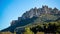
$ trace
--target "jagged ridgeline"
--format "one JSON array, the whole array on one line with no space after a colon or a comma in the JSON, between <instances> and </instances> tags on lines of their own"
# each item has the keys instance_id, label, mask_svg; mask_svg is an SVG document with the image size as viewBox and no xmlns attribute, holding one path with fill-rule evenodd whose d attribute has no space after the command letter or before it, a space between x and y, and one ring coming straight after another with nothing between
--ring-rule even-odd
<instances>
[{"instance_id":1,"label":"jagged ridgeline","mask_svg":"<svg viewBox=\"0 0 60 34\"><path fill-rule=\"evenodd\" d=\"M38 7L33 8L28 11L27 11L20 17L18 17L18 20L14 20L12 21L10 26L7 28L0 31L3 32L8 32L6 31L13 32L11 33L17 32L17 34L21 34L21 33L25 34L23 33L27 34L27 31L30 31L31 34L33 33L36 34L39 29L39 33L40 32L47 32L48 31L49 32L54 32L52 33L60 32L60 29L58 32L58 28L57 30L55 30L54 29L55 27L59 28L60 27L59 23L60 25L60 9L59 11L56 7L54 8L53 9L45 5L46 6L42 6L42 8L36 8ZM38 28L38 30L35 29L35 31L33 30L34 28ZM56 23L56 26L54 26L55 25ZM53 25L51 25L52 23ZM51 28L49 27L51 26ZM53 30L53 31L51 30L53 29ZM49 29L50 28L50 31ZM53 28L53 27L54 27L54 28ZM46 30L46 31L45 31L45 30Z\"/></svg>"}]
</instances>

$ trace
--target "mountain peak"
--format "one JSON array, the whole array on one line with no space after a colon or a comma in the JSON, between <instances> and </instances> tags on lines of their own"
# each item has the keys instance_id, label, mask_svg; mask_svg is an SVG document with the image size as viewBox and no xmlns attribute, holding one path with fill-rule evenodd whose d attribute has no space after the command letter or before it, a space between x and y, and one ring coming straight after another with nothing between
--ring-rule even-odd
<instances>
[{"instance_id":1,"label":"mountain peak","mask_svg":"<svg viewBox=\"0 0 60 34\"><path fill-rule=\"evenodd\" d=\"M42 8L38 8L36 7L32 9L31 9L23 14L22 16L25 20L27 18L38 17L42 14L58 14L60 11L57 11L59 10L55 7L54 9L50 8L49 7L45 5L46 6L42 6Z\"/></svg>"},{"instance_id":2,"label":"mountain peak","mask_svg":"<svg viewBox=\"0 0 60 34\"><path fill-rule=\"evenodd\" d=\"M42 8L48 8L48 6L46 5L44 6L43 4Z\"/></svg>"}]
</instances>

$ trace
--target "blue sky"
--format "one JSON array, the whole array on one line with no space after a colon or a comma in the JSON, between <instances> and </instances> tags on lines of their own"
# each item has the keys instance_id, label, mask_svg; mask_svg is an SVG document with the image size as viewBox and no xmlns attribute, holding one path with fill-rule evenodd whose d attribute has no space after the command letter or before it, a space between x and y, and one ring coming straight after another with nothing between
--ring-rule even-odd
<instances>
[{"instance_id":1,"label":"blue sky","mask_svg":"<svg viewBox=\"0 0 60 34\"><path fill-rule=\"evenodd\" d=\"M11 21L13 20L17 20L18 18L19 17L25 12L30 9L35 7L39 7L38 8L43 6L41 5L46 5L53 8L56 7L59 9L60 9L60 0L0 0L0 30L4 29L10 26Z\"/></svg>"}]
</instances>

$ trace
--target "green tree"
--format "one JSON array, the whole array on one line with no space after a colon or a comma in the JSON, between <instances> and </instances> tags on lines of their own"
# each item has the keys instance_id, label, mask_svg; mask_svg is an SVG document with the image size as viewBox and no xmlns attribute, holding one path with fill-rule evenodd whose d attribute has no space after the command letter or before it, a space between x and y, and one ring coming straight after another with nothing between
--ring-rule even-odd
<instances>
[{"instance_id":1,"label":"green tree","mask_svg":"<svg viewBox=\"0 0 60 34\"><path fill-rule=\"evenodd\" d=\"M24 34L35 34L29 29L31 28L27 27L26 26Z\"/></svg>"}]
</instances>

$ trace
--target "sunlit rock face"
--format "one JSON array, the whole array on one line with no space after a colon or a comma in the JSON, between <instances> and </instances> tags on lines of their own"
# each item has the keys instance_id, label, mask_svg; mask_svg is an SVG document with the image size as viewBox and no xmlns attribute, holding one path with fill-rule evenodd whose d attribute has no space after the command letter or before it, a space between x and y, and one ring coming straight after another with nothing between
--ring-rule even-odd
<instances>
[{"instance_id":1,"label":"sunlit rock face","mask_svg":"<svg viewBox=\"0 0 60 34\"><path fill-rule=\"evenodd\" d=\"M42 8L35 8L37 7L30 9L30 10L25 12L22 16L24 19L29 18L31 18L35 16L36 17L38 17L43 14L52 14L52 15L60 13L60 11L56 8L53 9L45 5L46 6L42 6Z\"/></svg>"}]
</instances>

